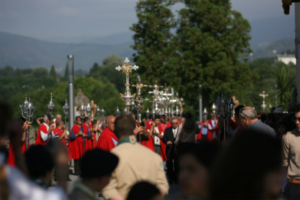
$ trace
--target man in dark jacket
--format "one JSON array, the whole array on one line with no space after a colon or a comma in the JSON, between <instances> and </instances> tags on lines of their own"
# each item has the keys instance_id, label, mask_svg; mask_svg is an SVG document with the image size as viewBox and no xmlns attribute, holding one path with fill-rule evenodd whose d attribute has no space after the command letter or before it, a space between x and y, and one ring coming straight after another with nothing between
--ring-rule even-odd
<instances>
[{"instance_id":1,"label":"man in dark jacket","mask_svg":"<svg viewBox=\"0 0 300 200\"><path fill-rule=\"evenodd\" d=\"M179 169L177 158L174 152L175 143L174 145L174 143L179 131L178 130L178 124L179 122L177 117L175 117L171 119L171 125L173 126L165 129L165 133L162 140L163 140L164 143L167 144L166 150L167 160L167 173L170 185L173 181L177 182L178 179Z\"/></svg>"}]
</instances>

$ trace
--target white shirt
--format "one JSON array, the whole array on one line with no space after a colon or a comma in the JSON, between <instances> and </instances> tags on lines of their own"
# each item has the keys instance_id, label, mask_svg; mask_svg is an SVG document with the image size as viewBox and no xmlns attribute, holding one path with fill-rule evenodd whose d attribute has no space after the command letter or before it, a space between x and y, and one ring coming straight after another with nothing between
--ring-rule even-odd
<instances>
[{"instance_id":1,"label":"white shirt","mask_svg":"<svg viewBox=\"0 0 300 200\"><path fill-rule=\"evenodd\" d=\"M160 138L156 136L154 136L154 144L156 145L160 145ZM158 127L156 127L154 128L157 133L160 134L159 131Z\"/></svg>"},{"instance_id":2,"label":"white shirt","mask_svg":"<svg viewBox=\"0 0 300 200\"><path fill-rule=\"evenodd\" d=\"M176 129L172 129L172 133L174 137L174 140L178 134L178 126ZM174 131L176 131L175 137L174 135Z\"/></svg>"},{"instance_id":3,"label":"white shirt","mask_svg":"<svg viewBox=\"0 0 300 200\"><path fill-rule=\"evenodd\" d=\"M7 165L5 167L5 173L9 188L9 200L67 200L67 197L62 188L58 187L56 187L46 190L31 181L22 174L18 169L17 167L13 168ZM1 152L0 155L0 165L1 167L4 163L4 156Z\"/></svg>"},{"instance_id":4,"label":"white shirt","mask_svg":"<svg viewBox=\"0 0 300 200\"><path fill-rule=\"evenodd\" d=\"M44 131L40 131L41 135L41 137L44 142L48 140L49 135L48 134L43 132ZM46 123L42 123L47 127L47 133L49 129L49 127ZM52 134L52 138L56 137L55 136L53 133L53 130L51 133Z\"/></svg>"}]
</instances>

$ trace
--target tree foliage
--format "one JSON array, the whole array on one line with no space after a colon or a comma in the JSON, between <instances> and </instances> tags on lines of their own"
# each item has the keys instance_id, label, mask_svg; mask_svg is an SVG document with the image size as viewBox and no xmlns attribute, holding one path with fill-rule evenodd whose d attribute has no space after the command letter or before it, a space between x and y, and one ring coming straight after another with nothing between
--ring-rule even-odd
<instances>
[{"instance_id":1,"label":"tree foliage","mask_svg":"<svg viewBox=\"0 0 300 200\"><path fill-rule=\"evenodd\" d=\"M56 81L56 75L57 77L54 65L52 65L50 71L49 76L55 79Z\"/></svg>"},{"instance_id":2,"label":"tree foliage","mask_svg":"<svg viewBox=\"0 0 300 200\"><path fill-rule=\"evenodd\" d=\"M39 77L39 78L43 77L47 77L48 75L48 69L43 67L37 67L39 68L35 68L32 72L32 75L35 77Z\"/></svg>"},{"instance_id":3,"label":"tree foliage","mask_svg":"<svg viewBox=\"0 0 300 200\"><path fill-rule=\"evenodd\" d=\"M133 56L133 61L140 67L135 74L139 73L143 81L153 85L155 79L161 79L162 73L165 73L164 66L170 52L170 42L169 42L172 37L171 28L175 28L175 23L174 16L170 8L176 1L172 0L141 0L137 2L136 9L136 13L138 18L138 22L132 25L130 28L134 33L133 40L134 38L134 45L131 46L136 52Z\"/></svg>"},{"instance_id":4,"label":"tree foliage","mask_svg":"<svg viewBox=\"0 0 300 200\"><path fill-rule=\"evenodd\" d=\"M118 65L122 65L122 60L119 56L115 55L111 55L103 60L103 63L100 67L96 62L93 66L90 71L90 72L89 76L101 81L105 83L109 83L107 82L113 83L119 92L122 93L125 91L125 85L124 87L125 81L125 75L115 69Z\"/></svg>"},{"instance_id":5,"label":"tree foliage","mask_svg":"<svg viewBox=\"0 0 300 200\"><path fill-rule=\"evenodd\" d=\"M285 109L287 104L290 102L292 102L292 93L296 85L295 79L296 81L296 75L295 73L291 73L291 71L290 67L285 65L282 63L278 63L271 72L271 74L276 83L277 87L276 92L279 103L278 107L279 106L283 107Z\"/></svg>"}]
</instances>

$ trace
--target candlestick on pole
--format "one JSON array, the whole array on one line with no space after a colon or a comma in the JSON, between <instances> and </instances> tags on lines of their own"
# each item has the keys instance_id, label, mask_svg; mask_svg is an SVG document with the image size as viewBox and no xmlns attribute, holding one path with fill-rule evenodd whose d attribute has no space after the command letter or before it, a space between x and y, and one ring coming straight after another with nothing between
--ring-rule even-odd
<instances>
[{"instance_id":1,"label":"candlestick on pole","mask_svg":"<svg viewBox=\"0 0 300 200\"><path fill-rule=\"evenodd\" d=\"M119 71L123 70L123 74L124 72L126 75L126 85L125 83L126 89L125 94L120 94L121 98L124 102L127 109L127 115L129 115L129 112L131 104L134 99L136 95L136 94L131 95L129 88L130 84L129 83L129 73L133 72L131 71L133 70L137 70L139 67L135 65L133 66L128 62L130 62L128 58L126 57L122 66L123 67L119 66L115 68L115 69Z\"/></svg>"},{"instance_id":2,"label":"candlestick on pole","mask_svg":"<svg viewBox=\"0 0 300 200\"><path fill-rule=\"evenodd\" d=\"M261 105L263 109L264 113L265 111L266 106L265 102L265 98L269 95L264 93L266 92L264 90L262 94L259 94L259 97L260 95L263 99L263 104Z\"/></svg>"}]
</instances>

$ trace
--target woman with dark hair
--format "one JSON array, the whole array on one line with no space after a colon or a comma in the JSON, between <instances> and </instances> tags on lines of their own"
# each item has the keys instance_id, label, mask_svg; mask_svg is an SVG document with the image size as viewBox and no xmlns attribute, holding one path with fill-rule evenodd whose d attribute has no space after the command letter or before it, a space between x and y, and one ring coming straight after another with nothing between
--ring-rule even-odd
<instances>
[{"instance_id":1,"label":"woman with dark hair","mask_svg":"<svg viewBox=\"0 0 300 200\"><path fill-rule=\"evenodd\" d=\"M182 195L178 196L171 196L167 198L172 199L188 199L193 198L202 199L206 199L209 197L208 184L210 180L211 172L210 174L211 168L219 151L219 147L215 143L201 141L198 143L186 143L180 145L179 153L180 169L179 182L181 189Z\"/></svg>"},{"instance_id":2,"label":"woman with dark hair","mask_svg":"<svg viewBox=\"0 0 300 200\"><path fill-rule=\"evenodd\" d=\"M234 138L231 143L222 153L222 154L218 159L212 172L212 176L210 188L211 199L270 199L277 198L281 193L281 185L283 181L283 176L284 176L281 165L282 163L282 148L280 140L266 134L252 131L253 132L244 132Z\"/></svg>"},{"instance_id":3,"label":"woman with dark hair","mask_svg":"<svg viewBox=\"0 0 300 200\"><path fill-rule=\"evenodd\" d=\"M20 123L23 129L23 131L22 140L20 145L21 153L24 154L26 150L25 140L26 134L26 132L30 126L30 123L26 121L26 119L22 117L21 117L16 120ZM11 143L9 145L9 152L7 160L7 164L9 164L11 166L15 166L15 156ZM31 144L28 144L28 148L30 145Z\"/></svg>"},{"instance_id":4,"label":"woman with dark hair","mask_svg":"<svg viewBox=\"0 0 300 200\"><path fill-rule=\"evenodd\" d=\"M136 183L131 189L127 197L127 200L162 200L163 198L163 196L159 190L156 186L150 183L145 181L141 181L141 182Z\"/></svg>"}]
</instances>

